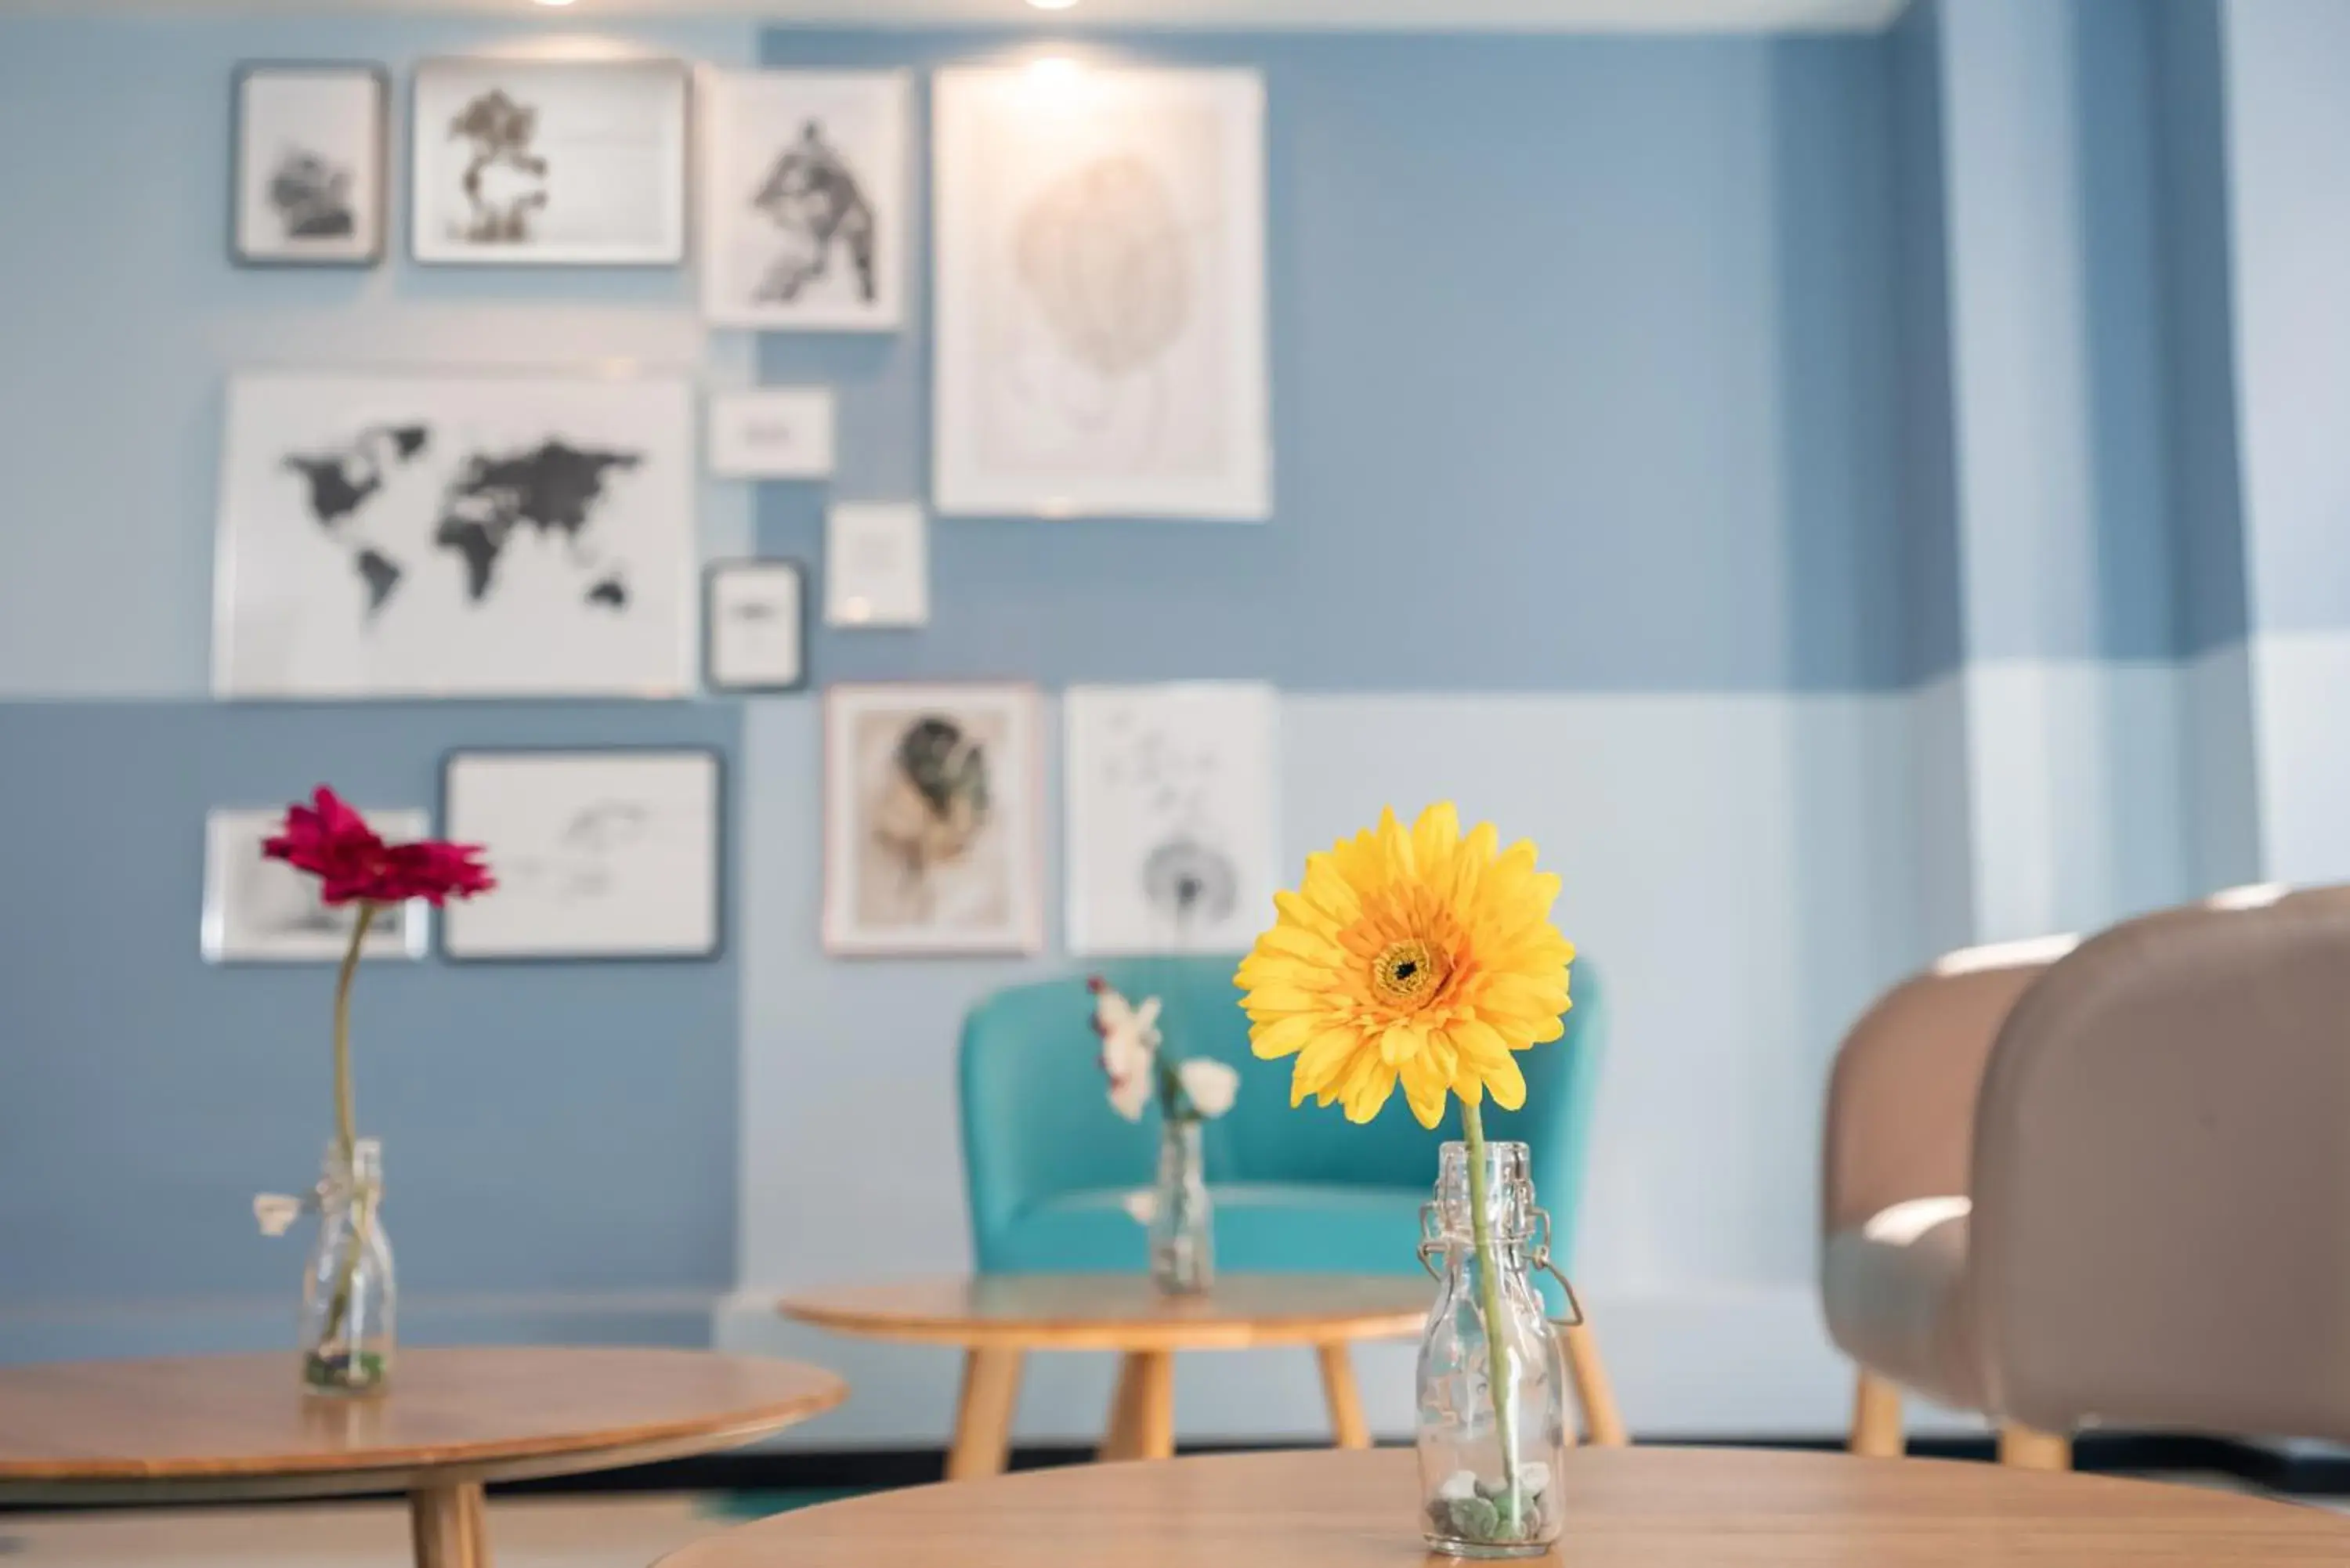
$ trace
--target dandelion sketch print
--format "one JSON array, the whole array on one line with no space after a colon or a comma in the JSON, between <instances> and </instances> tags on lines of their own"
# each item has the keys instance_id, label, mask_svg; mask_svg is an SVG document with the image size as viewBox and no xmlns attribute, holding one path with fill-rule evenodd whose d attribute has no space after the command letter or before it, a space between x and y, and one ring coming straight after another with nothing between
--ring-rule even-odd
<instances>
[{"instance_id":1,"label":"dandelion sketch print","mask_svg":"<svg viewBox=\"0 0 2350 1568\"><path fill-rule=\"evenodd\" d=\"M1033 694L1021 688L900 688L835 687L827 700L827 940L835 951L1031 951L1040 938Z\"/></svg>"},{"instance_id":2,"label":"dandelion sketch print","mask_svg":"<svg viewBox=\"0 0 2350 1568\"><path fill-rule=\"evenodd\" d=\"M938 249L937 501L941 511L1258 519L1269 510L1263 296L1262 81L1246 70L1070 70L1066 75L989 68L942 72L937 92Z\"/></svg>"},{"instance_id":3,"label":"dandelion sketch print","mask_svg":"<svg viewBox=\"0 0 2350 1568\"><path fill-rule=\"evenodd\" d=\"M901 321L910 85L902 73L783 71L708 72L702 82L704 161L702 250L706 314L723 324L779 329L889 328Z\"/></svg>"},{"instance_id":4,"label":"dandelion sketch print","mask_svg":"<svg viewBox=\"0 0 2350 1568\"><path fill-rule=\"evenodd\" d=\"M689 73L681 64L667 60L581 61L467 58L426 61L417 68L412 120L412 244L419 261L525 264L668 264L683 260Z\"/></svg>"},{"instance_id":5,"label":"dandelion sketch print","mask_svg":"<svg viewBox=\"0 0 2350 1568\"><path fill-rule=\"evenodd\" d=\"M1151 687L1077 687L1066 697L1069 946L1073 952L1096 954L1233 950L1245 947L1263 922L1276 882L1275 696L1269 687L1245 683L1201 683Z\"/></svg>"}]
</instances>

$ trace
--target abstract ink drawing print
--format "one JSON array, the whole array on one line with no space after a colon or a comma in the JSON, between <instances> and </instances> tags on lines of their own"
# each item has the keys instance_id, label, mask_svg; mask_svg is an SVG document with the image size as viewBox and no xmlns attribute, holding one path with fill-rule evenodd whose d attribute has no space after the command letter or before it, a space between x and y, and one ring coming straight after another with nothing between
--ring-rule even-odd
<instances>
[{"instance_id":1,"label":"abstract ink drawing print","mask_svg":"<svg viewBox=\"0 0 2350 1568\"><path fill-rule=\"evenodd\" d=\"M452 222L452 238L480 244L521 244L531 240L531 219L547 204L547 160L532 151L538 118L536 109L516 102L501 88L494 88L472 99L450 122L449 138L471 143L471 153L460 181L468 208L465 217Z\"/></svg>"},{"instance_id":2,"label":"abstract ink drawing print","mask_svg":"<svg viewBox=\"0 0 2350 1568\"><path fill-rule=\"evenodd\" d=\"M355 233L356 220L351 202L352 171L311 151L289 146L269 178L268 199L288 239L348 238Z\"/></svg>"},{"instance_id":3,"label":"abstract ink drawing print","mask_svg":"<svg viewBox=\"0 0 2350 1568\"><path fill-rule=\"evenodd\" d=\"M798 299L807 286L827 275L836 246L844 251L853 272L858 298L869 306L877 297L875 213L850 165L827 140L821 123L811 119L804 126L798 138L780 155L751 202L783 234L785 247L756 288L756 300L786 304Z\"/></svg>"}]
</instances>

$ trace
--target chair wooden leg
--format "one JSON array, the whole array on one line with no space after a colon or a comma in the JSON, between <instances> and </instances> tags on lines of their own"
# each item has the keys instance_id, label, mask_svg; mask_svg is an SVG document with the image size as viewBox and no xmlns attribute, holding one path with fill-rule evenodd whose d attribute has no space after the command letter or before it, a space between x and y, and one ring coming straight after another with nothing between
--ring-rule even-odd
<instances>
[{"instance_id":1,"label":"chair wooden leg","mask_svg":"<svg viewBox=\"0 0 2350 1568\"><path fill-rule=\"evenodd\" d=\"M1861 1457L1901 1458L1906 1446L1903 1426L1903 1395L1898 1386L1863 1368L1858 1375L1848 1451Z\"/></svg>"},{"instance_id":2,"label":"chair wooden leg","mask_svg":"<svg viewBox=\"0 0 2350 1568\"><path fill-rule=\"evenodd\" d=\"M1559 1328L1558 1334L1576 1397L1584 1414L1589 1442L1596 1447L1623 1447L1628 1445L1628 1437L1588 1319L1582 1323Z\"/></svg>"},{"instance_id":3,"label":"chair wooden leg","mask_svg":"<svg viewBox=\"0 0 2350 1568\"><path fill-rule=\"evenodd\" d=\"M1143 1377L1140 1353L1125 1353L1121 1357L1104 1439L1097 1454L1100 1462L1129 1461L1141 1457L1140 1417Z\"/></svg>"},{"instance_id":4,"label":"chair wooden leg","mask_svg":"<svg viewBox=\"0 0 2350 1568\"><path fill-rule=\"evenodd\" d=\"M1316 1345L1316 1354L1334 1435L1335 1447L1347 1449L1364 1449L1372 1446L1347 1344L1340 1341Z\"/></svg>"},{"instance_id":5,"label":"chair wooden leg","mask_svg":"<svg viewBox=\"0 0 2350 1568\"><path fill-rule=\"evenodd\" d=\"M1173 1356L1170 1351L1148 1351L1135 1355L1134 1432L1134 1457L1146 1459L1169 1459L1175 1454L1173 1381Z\"/></svg>"},{"instance_id":6,"label":"chair wooden leg","mask_svg":"<svg viewBox=\"0 0 2350 1568\"><path fill-rule=\"evenodd\" d=\"M478 1498L479 1487L460 1485L424 1488L411 1494L412 1550L414 1568L474 1568L474 1538L467 1518L467 1493Z\"/></svg>"},{"instance_id":7,"label":"chair wooden leg","mask_svg":"<svg viewBox=\"0 0 2350 1568\"><path fill-rule=\"evenodd\" d=\"M1998 1459L2002 1466L2028 1469L2059 1471L2072 1469L2071 1438L2063 1435L2046 1433L2012 1423L2002 1423L1998 1431Z\"/></svg>"},{"instance_id":8,"label":"chair wooden leg","mask_svg":"<svg viewBox=\"0 0 2350 1568\"><path fill-rule=\"evenodd\" d=\"M1004 1469L1008 1457L1010 1430L1016 1406L1023 1355L1017 1349L974 1348L967 1352L954 1438L947 1461L947 1478L951 1480L996 1475Z\"/></svg>"}]
</instances>

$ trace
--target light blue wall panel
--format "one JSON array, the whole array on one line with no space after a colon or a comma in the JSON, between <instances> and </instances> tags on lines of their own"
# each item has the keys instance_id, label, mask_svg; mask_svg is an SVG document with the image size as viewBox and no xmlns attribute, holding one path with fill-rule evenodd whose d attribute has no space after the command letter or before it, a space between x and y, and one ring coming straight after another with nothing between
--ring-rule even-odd
<instances>
[{"instance_id":1,"label":"light blue wall panel","mask_svg":"<svg viewBox=\"0 0 2350 1568\"><path fill-rule=\"evenodd\" d=\"M918 676L987 670L1057 680L1251 675L1304 690L1760 691L1885 689L1906 675L1898 594L1887 52L1882 39L1271 36L1087 38L1091 57L1254 65L1267 78L1276 517L1269 527L956 519L933 533L933 624L921 637L820 633L816 658L827 677ZM905 336L870 341L771 337L761 347L765 379L840 383L841 494L882 498L927 493L926 283ZM1004 55L1001 36L775 31L764 45L771 64L936 67ZM813 556L821 547L821 493L779 485L761 495L762 543Z\"/></svg>"}]
</instances>

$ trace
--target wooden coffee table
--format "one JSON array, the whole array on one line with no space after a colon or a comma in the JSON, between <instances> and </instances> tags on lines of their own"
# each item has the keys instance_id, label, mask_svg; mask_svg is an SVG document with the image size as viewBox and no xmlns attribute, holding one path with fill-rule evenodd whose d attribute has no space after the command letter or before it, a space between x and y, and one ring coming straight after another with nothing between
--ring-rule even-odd
<instances>
[{"instance_id":1,"label":"wooden coffee table","mask_svg":"<svg viewBox=\"0 0 2350 1568\"><path fill-rule=\"evenodd\" d=\"M1142 1275L1074 1274L934 1279L815 1291L793 1295L779 1303L785 1315L844 1334L893 1341L954 1345L965 1351L964 1373L947 1475L955 1480L996 1474L1004 1469L1024 1354L1029 1351L1117 1351L1123 1356L1101 1457L1109 1459L1169 1457L1174 1452L1172 1355L1180 1351L1311 1345L1316 1352L1336 1443L1340 1448L1367 1449L1370 1440L1347 1348L1356 1340L1416 1337L1435 1295L1431 1284L1418 1276L1222 1275L1204 1296L1165 1297Z\"/></svg>"},{"instance_id":2,"label":"wooden coffee table","mask_svg":"<svg viewBox=\"0 0 2350 1568\"><path fill-rule=\"evenodd\" d=\"M401 1349L385 1393L355 1399L306 1394L293 1355L275 1355L0 1366L0 1500L12 1502L174 1501L409 1492L417 1568L485 1568L490 1561L483 1490L487 1481L592 1470L733 1448L839 1405L847 1386L828 1373L793 1363L654 1348Z\"/></svg>"},{"instance_id":3,"label":"wooden coffee table","mask_svg":"<svg viewBox=\"0 0 2350 1568\"><path fill-rule=\"evenodd\" d=\"M2206 1568L2267 1568L2350 1562L2350 1519L2296 1506L2181 1486L1964 1463L1756 1450L1584 1448L1569 1455L1562 1474L1568 1520L1563 1548L1540 1562L1582 1568L1981 1568L2029 1563L2074 1568L2145 1568L2155 1562ZM785 1514L719 1534L665 1558L658 1568L1403 1568L1427 1562L1419 1534L1417 1466L1409 1450L1360 1453L1297 1452L1187 1459L1168 1464L1063 1469L876 1495Z\"/></svg>"}]
</instances>

